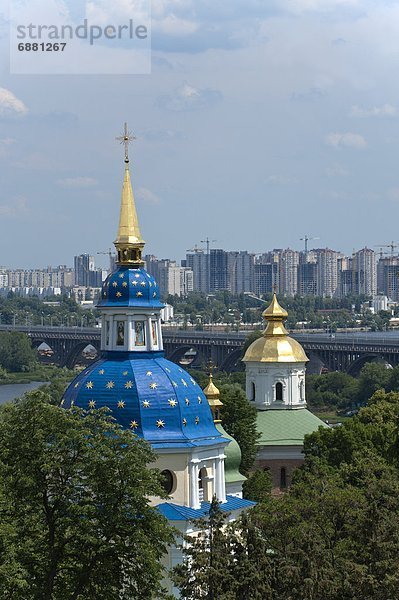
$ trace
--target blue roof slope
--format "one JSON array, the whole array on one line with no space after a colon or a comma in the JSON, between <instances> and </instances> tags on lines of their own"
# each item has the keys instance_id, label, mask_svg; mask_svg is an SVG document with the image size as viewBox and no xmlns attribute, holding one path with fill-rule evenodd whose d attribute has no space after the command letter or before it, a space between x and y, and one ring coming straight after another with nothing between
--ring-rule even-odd
<instances>
[{"instance_id":1,"label":"blue roof slope","mask_svg":"<svg viewBox=\"0 0 399 600\"><path fill-rule=\"evenodd\" d=\"M161 514L171 521L190 521L205 517L209 515L210 503L206 502L201 503L201 508L196 509L167 502L165 502L158 505L157 508ZM237 510L247 509L256 505L255 502L234 496L228 495L225 503L220 504L220 509L224 512L230 512Z\"/></svg>"},{"instance_id":2,"label":"blue roof slope","mask_svg":"<svg viewBox=\"0 0 399 600\"><path fill-rule=\"evenodd\" d=\"M215 427L210 406L202 390L191 376L178 365L165 359L162 352L131 353L110 353L110 359L106 356L81 372L69 386L64 394L63 405L67 409L74 405L84 409L108 407L119 424L151 443L154 449L160 448L204 446L228 442Z\"/></svg>"}]
</instances>

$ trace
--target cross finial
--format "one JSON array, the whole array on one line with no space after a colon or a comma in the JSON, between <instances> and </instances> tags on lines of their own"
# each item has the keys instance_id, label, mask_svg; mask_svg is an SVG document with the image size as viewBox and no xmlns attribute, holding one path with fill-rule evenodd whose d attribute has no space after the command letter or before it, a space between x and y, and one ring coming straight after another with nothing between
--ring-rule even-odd
<instances>
[{"instance_id":1,"label":"cross finial","mask_svg":"<svg viewBox=\"0 0 399 600\"><path fill-rule=\"evenodd\" d=\"M210 359L208 364L209 370L209 376L211 380L213 377L213 373L215 366L212 360L213 359Z\"/></svg>"},{"instance_id":2,"label":"cross finial","mask_svg":"<svg viewBox=\"0 0 399 600\"><path fill-rule=\"evenodd\" d=\"M116 137L116 139L121 143L119 144L124 144L125 148L125 163L128 164L129 162L129 154L128 156L129 143L136 139L134 135L130 132L128 130L128 126L126 122L124 124L124 130L121 136Z\"/></svg>"}]
</instances>

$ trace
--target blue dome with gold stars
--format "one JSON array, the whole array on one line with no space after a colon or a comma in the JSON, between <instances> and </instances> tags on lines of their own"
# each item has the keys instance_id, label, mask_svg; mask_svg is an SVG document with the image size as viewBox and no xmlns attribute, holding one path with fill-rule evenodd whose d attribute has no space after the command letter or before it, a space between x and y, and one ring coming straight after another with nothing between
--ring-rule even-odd
<instances>
[{"instance_id":1,"label":"blue dome with gold stars","mask_svg":"<svg viewBox=\"0 0 399 600\"><path fill-rule=\"evenodd\" d=\"M148 441L155 448L172 448L210 445L224 441L221 433L216 429L209 403L201 389L192 377L176 364L166 360L161 352L109 352L80 374L69 386L64 396L63 405L66 409L75 406L88 410L108 407L119 424Z\"/></svg>"},{"instance_id":2,"label":"blue dome with gold stars","mask_svg":"<svg viewBox=\"0 0 399 600\"><path fill-rule=\"evenodd\" d=\"M163 304L160 299L159 288L154 278L150 275L142 268L131 268L124 266L120 266L117 270L111 273L104 282L102 288L101 298L98 304L98 308L109 307L124 307L130 306L146 308L163 308Z\"/></svg>"}]
</instances>

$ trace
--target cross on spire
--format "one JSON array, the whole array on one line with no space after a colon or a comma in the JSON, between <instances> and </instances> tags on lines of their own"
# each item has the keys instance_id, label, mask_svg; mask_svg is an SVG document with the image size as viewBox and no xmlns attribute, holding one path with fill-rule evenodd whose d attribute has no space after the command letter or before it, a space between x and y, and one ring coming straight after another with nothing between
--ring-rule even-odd
<instances>
[{"instance_id":1,"label":"cross on spire","mask_svg":"<svg viewBox=\"0 0 399 600\"><path fill-rule=\"evenodd\" d=\"M124 130L121 136L116 137L116 140L120 142L120 144L124 144L125 148L125 163L128 164L129 162L129 156L128 152L129 148L129 143L131 143L136 138L132 133L128 131L128 126L126 122L124 124Z\"/></svg>"}]
</instances>

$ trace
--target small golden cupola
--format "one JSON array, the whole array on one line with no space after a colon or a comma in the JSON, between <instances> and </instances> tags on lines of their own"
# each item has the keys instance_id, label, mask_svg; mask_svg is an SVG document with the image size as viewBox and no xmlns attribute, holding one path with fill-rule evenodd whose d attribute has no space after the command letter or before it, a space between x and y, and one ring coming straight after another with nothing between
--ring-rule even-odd
<instances>
[{"instance_id":1,"label":"small golden cupola","mask_svg":"<svg viewBox=\"0 0 399 600\"><path fill-rule=\"evenodd\" d=\"M220 399L220 392L213 382L213 366L214 365L210 364L209 382L203 391L207 399L213 414L215 424L221 423L220 413L220 409L223 405Z\"/></svg>"},{"instance_id":2,"label":"small golden cupola","mask_svg":"<svg viewBox=\"0 0 399 600\"><path fill-rule=\"evenodd\" d=\"M305 363L309 360L300 344L295 340L289 336L283 322L289 317L287 312L279 303L277 299L276 293L274 293L273 298L270 304L264 311L262 315L266 322L266 326L261 337L253 342L248 348L242 361L249 362L288 363Z\"/></svg>"},{"instance_id":3,"label":"small golden cupola","mask_svg":"<svg viewBox=\"0 0 399 600\"><path fill-rule=\"evenodd\" d=\"M117 250L117 264L128 266L132 268L139 268L144 265L142 258L142 253L145 243L141 235L131 182L129 167L128 145L135 137L129 133L126 122L125 124L123 135L117 138L121 143L125 145L125 172L122 193L119 224L117 237L114 243Z\"/></svg>"}]
</instances>

